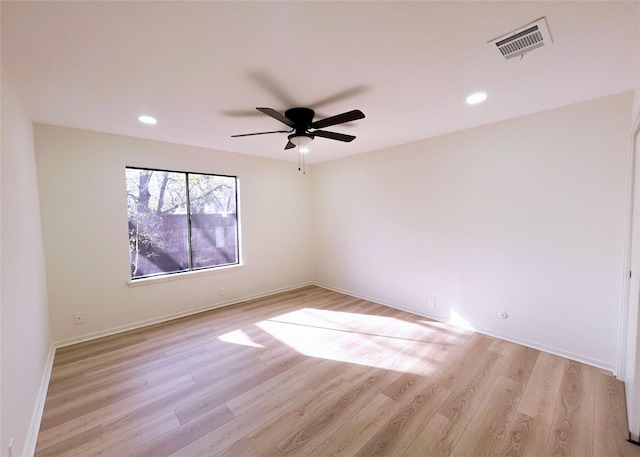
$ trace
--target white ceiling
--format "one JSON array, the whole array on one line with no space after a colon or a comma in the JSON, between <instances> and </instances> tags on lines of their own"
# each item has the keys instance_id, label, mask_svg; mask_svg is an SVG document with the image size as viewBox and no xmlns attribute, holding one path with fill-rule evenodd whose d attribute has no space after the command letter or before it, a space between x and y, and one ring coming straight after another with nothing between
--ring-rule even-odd
<instances>
[{"instance_id":1,"label":"white ceiling","mask_svg":"<svg viewBox=\"0 0 640 457\"><path fill-rule=\"evenodd\" d=\"M286 133L230 139L232 134L282 129L284 125L254 109L267 106L283 112L294 105L316 108L316 119L355 109L364 111L366 119L326 129L358 136L349 144L317 137L307 158L313 163L375 150L637 88L640 72L640 1L619 2L453 2L183 2L9 2L1 2L1 52L3 74L19 92L34 121L295 161L295 150L284 151ZM554 43L527 54L523 59L504 60L486 42L531 22L545 15ZM466 95L482 89L490 96L483 104L471 107L465 104ZM136 121L139 114L150 114L158 118L157 126L145 126Z\"/></svg>"}]
</instances>

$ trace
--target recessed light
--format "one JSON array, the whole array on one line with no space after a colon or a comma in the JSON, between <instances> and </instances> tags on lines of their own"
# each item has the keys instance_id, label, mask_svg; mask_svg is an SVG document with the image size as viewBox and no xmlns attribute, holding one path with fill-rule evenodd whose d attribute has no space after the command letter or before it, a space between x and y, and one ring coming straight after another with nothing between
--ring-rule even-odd
<instances>
[{"instance_id":1,"label":"recessed light","mask_svg":"<svg viewBox=\"0 0 640 457\"><path fill-rule=\"evenodd\" d=\"M142 115L138 117L138 120L144 124L153 125L157 124L157 120L154 117L146 115Z\"/></svg>"},{"instance_id":2,"label":"recessed light","mask_svg":"<svg viewBox=\"0 0 640 457\"><path fill-rule=\"evenodd\" d=\"M487 94L483 92L479 92L471 94L467 97L466 102L468 104L472 105L480 103L486 100L487 98Z\"/></svg>"}]
</instances>

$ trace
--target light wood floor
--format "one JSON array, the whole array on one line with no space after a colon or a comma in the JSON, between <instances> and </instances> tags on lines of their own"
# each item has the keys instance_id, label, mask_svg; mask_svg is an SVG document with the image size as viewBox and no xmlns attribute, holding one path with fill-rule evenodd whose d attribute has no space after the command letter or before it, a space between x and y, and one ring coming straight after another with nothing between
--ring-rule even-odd
<instances>
[{"instance_id":1,"label":"light wood floor","mask_svg":"<svg viewBox=\"0 0 640 457\"><path fill-rule=\"evenodd\" d=\"M57 350L35 456L92 456L254 457L400 456L405 457L562 456L589 457L640 456L640 448L627 443L624 387L610 373L556 356L315 287L301 289Z\"/></svg>"}]
</instances>

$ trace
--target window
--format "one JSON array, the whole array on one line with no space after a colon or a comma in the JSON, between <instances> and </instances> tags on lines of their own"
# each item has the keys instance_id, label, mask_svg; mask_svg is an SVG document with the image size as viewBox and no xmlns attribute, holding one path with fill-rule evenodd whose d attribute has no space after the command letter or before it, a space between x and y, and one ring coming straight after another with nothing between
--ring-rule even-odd
<instances>
[{"instance_id":1,"label":"window","mask_svg":"<svg viewBox=\"0 0 640 457\"><path fill-rule=\"evenodd\" d=\"M239 263L239 253L237 211L237 177L134 168L126 168L126 181L131 274L131 279L230 265Z\"/></svg>"}]
</instances>

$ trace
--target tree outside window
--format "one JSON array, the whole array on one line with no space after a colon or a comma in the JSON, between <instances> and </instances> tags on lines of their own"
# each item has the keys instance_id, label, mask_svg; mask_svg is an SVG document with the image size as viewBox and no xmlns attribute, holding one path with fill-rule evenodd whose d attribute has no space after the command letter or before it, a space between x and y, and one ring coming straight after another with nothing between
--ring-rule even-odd
<instances>
[{"instance_id":1,"label":"tree outside window","mask_svg":"<svg viewBox=\"0 0 640 457\"><path fill-rule=\"evenodd\" d=\"M126 178L131 278L136 279L150 276L223 266L239 263L237 211L237 177L134 168L126 168Z\"/></svg>"}]
</instances>

